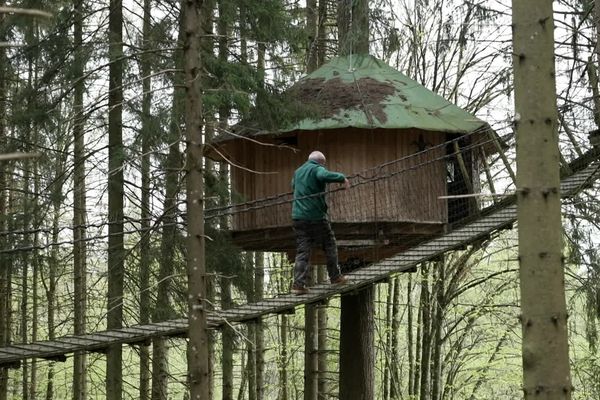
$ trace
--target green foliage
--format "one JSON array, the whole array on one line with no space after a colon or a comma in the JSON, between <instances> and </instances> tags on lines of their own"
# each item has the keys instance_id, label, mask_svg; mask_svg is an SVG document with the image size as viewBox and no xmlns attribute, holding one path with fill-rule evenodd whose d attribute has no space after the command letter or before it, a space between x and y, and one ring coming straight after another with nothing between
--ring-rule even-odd
<instances>
[{"instance_id":1,"label":"green foliage","mask_svg":"<svg viewBox=\"0 0 600 400\"><path fill-rule=\"evenodd\" d=\"M282 0L238 0L238 8L243 9L245 18L239 20L239 24L249 33L248 39L275 45L279 43L288 43L293 46L294 39L298 39L305 32L299 26L289 9L289 4Z\"/></svg>"},{"instance_id":2,"label":"green foliage","mask_svg":"<svg viewBox=\"0 0 600 400\"><path fill-rule=\"evenodd\" d=\"M205 228L205 233L207 237L206 246L206 262L207 270L212 271L225 276L234 277L238 277L244 273L241 258L241 251L231 244L231 240L227 232L216 228L206 223Z\"/></svg>"},{"instance_id":3,"label":"green foliage","mask_svg":"<svg viewBox=\"0 0 600 400\"><path fill-rule=\"evenodd\" d=\"M221 107L226 107L237 110L242 115L247 114L251 107L251 100L252 96L259 88L259 80L257 72L252 66L242 62L236 61L232 61L222 62L216 58L211 58L205 59L207 70L211 71L211 74L206 82L208 87L203 96L203 105L207 113L215 112Z\"/></svg>"},{"instance_id":4,"label":"green foliage","mask_svg":"<svg viewBox=\"0 0 600 400\"><path fill-rule=\"evenodd\" d=\"M246 121L251 114L259 114L269 112L264 120L251 117L272 126L269 122L286 109L278 99L284 87L290 86L288 81L276 79L265 79L265 71L258 70L252 61L256 58L256 49L252 47L247 59L233 49L228 50L227 60L221 60L212 53L204 54L205 69L209 72L205 78L206 88L203 98L206 113L213 113L223 107L236 111L240 119ZM306 41L305 31L284 0L238 0L233 2L228 2L218 9L224 13L217 18L226 20L218 22L231 26L237 25L240 33L246 35L243 39L250 44L264 44L267 55L267 69L276 69L282 78L294 70L289 64L289 60L300 55Z\"/></svg>"}]
</instances>

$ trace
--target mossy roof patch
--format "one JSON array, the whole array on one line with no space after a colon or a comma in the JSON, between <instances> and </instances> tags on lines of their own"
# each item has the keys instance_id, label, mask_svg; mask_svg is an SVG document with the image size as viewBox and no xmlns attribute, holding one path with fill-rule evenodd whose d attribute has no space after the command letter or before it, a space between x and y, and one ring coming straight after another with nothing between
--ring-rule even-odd
<instances>
[{"instance_id":1,"label":"mossy roof patch","mask_svg":"<svg viewBox=\"0 0 600 400\"><path fill-rule=\"evenodd\" d=\"M369 55L351 55L342 57L337 57L301 79L285 92L286 103L292 109L296 117L282 125L268 128L254 124L255 129L249 130L243 129L235 130L236 134L248 135L275 134L296 131L311 131L346 128L348 127L370 129L417 129L462 134L470 133L480 129L489 129L488 124L381 61Z\"/></svg>"}]
</instances>

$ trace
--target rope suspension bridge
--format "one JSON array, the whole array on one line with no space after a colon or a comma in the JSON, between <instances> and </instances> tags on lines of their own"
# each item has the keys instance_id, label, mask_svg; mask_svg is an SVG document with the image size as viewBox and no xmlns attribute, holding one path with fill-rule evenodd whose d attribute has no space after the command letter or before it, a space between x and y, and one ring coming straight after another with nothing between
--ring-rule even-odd
<instances>
[{"instance_id":1,"label":"rope suspension bridge","mask_svg":"<svg viewBox=\"0 0 600 400\"><path fill-rule=\"evenodd\" d=\"M395 274L415 270L420 264L437 259L446 252L472 246L477 246L499 234L502 230L511 229L516 221L516 196L511 194L489 206L444 225L443 230L429 235L398 234L392 240L379 245L378 251L383 251L386 246L392 247L392 254L386 254L345 274L351 279L349 284L342 285L316 284L309 293L299 296L286 294L237 306L229 309L214 310L208 311L208 327L214 330L234 324L255 321L266 315L292 313L297 306L321 303L335 296L354 292L364 287L389 280ZM185 337L189 334L187 319L180 318L148 324L135 325L120 329L100 331L78 336L65 336L50 340L13 344L0 348L0 368L17 368L23 360L36 358L63 362L68 354L80 352L105 352L108 347L117 344L147 344L155 337ZM394 186L399 184L399 177L421 168L442 162L445 169L450 158L457 157L456 153L430 158L431 151L424 151L411 159L419 160L407 166L405 158L378 168L379 173L364 177L355 176L355 192L363 196L368 192L372 197L370 203L365 199L354 205L377 217L378 196L392 202ZM600 154L598 149L594 149L565 166L560 190L563 198L571 198L598 179L600 164L597 160ZM257 201L206 210L207 221L254 212L277 215L272 209L279 207L290 208L290 193ZM334 208L339 190L335 189L329 193ZM462 201L471 202L472 198L467 194L459 197ZM374 249L376 245L368 244L367 249ZM380 235L380 230L376 230L374 235Z\"/></svg>"}]
</instances>

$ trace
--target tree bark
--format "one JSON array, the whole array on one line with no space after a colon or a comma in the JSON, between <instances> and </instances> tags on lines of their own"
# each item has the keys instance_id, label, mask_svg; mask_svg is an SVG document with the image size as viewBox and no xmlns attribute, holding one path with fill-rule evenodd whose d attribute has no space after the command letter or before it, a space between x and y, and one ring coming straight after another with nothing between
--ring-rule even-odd
<instances>
[{"instance_id":1,"label":"tree bark","mask_svg":"<svg viewBox=\"0 0 600 400\"><path fill-rule=\"evenodd\" d=\"M409 364L408 377L408 394L409 398L415 395L416 391L414 390L415 384L415 372L416 368L415 363L415 358L413 350L414 346L413 325L413 320L412 287L412 275L409 275L407 286L407 337L408 359ZM392 396L393 400L395 398Z\"/></svg>"},{"instance_id":2,"label":"tree bark","mask_svg":"<svg viewBox=\"0 0 600 400\"><path fill-rule=\"evenodd\" d=\"M424 263L421 269L421 289L420 310L422 315L421 322L422 327L420 365L419 400L430 400L430 382L429 378L431 353L431 306L429 288L429 267L427 263Z\"/></svg>"},{"instance_id":3,"label":"tree bark","mask_svg":"<svg viewBox=\"0 0 600 400\"><path fill-rule=\"evenodd\" d=\"M518 211L521 308L523 377L523 388L525 399L570 399L572 390L570 377L566 303L565 299L562 233L560 201L559 157L554 58L554 30L552 0L531 2L513 1L513 65L515 76L515 109L517 136L517 199Z\"/></svg>"},{"instance_id":4,"label":"tree bark","mask_svg":"<svg viewBox=\"0 0 600 400\"><path fill-rule=\"evenodd\" d=\"M318 396L319 382L319 363L318 340L319 336L318 313L317 305L311 304L306 304L305 309L304 350L304 400L316 400ZM317 35L317 0L308 0L306 11L306 29L309 41L307 52L307 73L310 73L317 69L316 37ZM316 281L316 270L321 267L314 266L307 276L307 286L313 286Z\"/></svg>"},{"instance_id":5,"label":"tree bark","mask_svg":"<svg viewBox=\"0 0 600 400\"><path fill-rule=\"evenodd\" d=\"M328 317L327 304L322 304L317 307L318 343L318 376L317 391L319 400L327 398L328 386L327 388L328 376L328 364L327 360L328 348L328 342L327 338L328 328ZM328 279L326 268L319 268L317 274L317 279L319 283L326 283Z\"/></svg>"},{"instance_id":6,"label":"tree bark","mask_svg":"<svg viewBox=\"0 0 600 400\"><path fill-rule=\"evenodd\" d=\"M0 315L3 315L0 319L0 346L5 346L9 344L10 340L10 335L11 303L9 294L10 292L10 266L8 254L0 254ZM7 142L6 125L6 100L8 96L6 81L6 58L4 49L0 49L0 152L6 151L5 146ZM7 232L8 197L6 189L7 187L7 163L0 163L0 231ZM8 395L8 369L4 368L0 368L0 400L6 400ZM6 248L7 240L7 235L0 235L0 248ZM4 23L5 18L3 13L0 17L0 22ZM6 39L4 34L0 34L0 40L5 41ZM4 6L4 0L0 0L0 6Z\"/></svg>"},{"instance_id":7,"label":"tree bark","mask_svg":"<svg viewBox=\"0 0 600 400\"><path fill-rule=\"evenodd\" d=\"M123 72L123 48L122 27L123 23L122 0L110 0L109 19L109 53L110 65L109 70L108 123L109 158L108 165L108 219L109 223L108 254L108 294L107 329L118 329L122 327L123 311L124 277L124 251L123 218L124 186L123 169L124 148L122 138L122 114L123 92L122 84ZM108 400L122 400L122 349L121 344L109 346L107 351L106 394Z\"/></svg>"},{"instance_id":8,"label":"tree bark","mask_svg":"<svg viewBox=\"0 0 600 400\"><path fill-rule=\"evenodd\" d=\"M394 281L391 281L387 286L385 319L385 343L384 350L382 353L382 363L384 367L382 383L383 389L382 400L389 400L390 396L390 391L391 381L390 374L392 362L392 353L391 349L392 335L392 300L394 296Z\"/></svg>"},{"instance_id":9,"label":"tree bark","mask_svg":"<svg viewBox=\"0 0 600 400\"><path fill-rule=\"evenodd\" d=\"M365 400L374 399L374 289L372 285L353 295L343 295L341 299L340 354L339 368L340 372L340 381L339 398L347 400Z\"/></svg>"},{"instance_id":10,"label":"tree bark","mask_svg":"<svg viewBox=\"0 0 600 400\"><path fill-rule=\"evenodd\" d=\"M309 73L317 69L318 63L318 25L317 16L318 18L317 9L317 0L307 0L306 13L306 32L308 36L307 52L307 72Z\"/></svg>"},{"instance_id":11,"label":"tree bark","mask_svg":"<svg viewBox=\"0 0 600 400\"><path fill-rule=\"evenodd\" d=\"M280 357L279 374L279 387L278 400L288 400L288 372L287 368L288 360L288 317L282 314L281 319L280 333L281 343Z\"/></svg>"},{"instance_id":12,"label":"tree bark","mask_svg":"<svg viewBox=\"0 0 600 400\"><path fill-rule=\"evenodd\" d=\"M35 343L38 339L38 329L39 307L38 290L39 278L39 256L36 251L31 261L32 265L32 308L31 315L32 319L31 332L31 341ZM31 363L31 377L29 387L29 398L36 399L37 377L37 360L33 359ZM34 233L33 247L36 248L39 246L39 241L38 234ZM39 187L39 177L36 175L34 186ZM36 219L38 218L37 207L34 213ZM35 193L39 193L37 189L35 189ZM34 170L37 174L36 168L34 166Z\"/></svg>"},{"instance_id":13,"label":"tree bark","mask_svg":"<svg viewBox=\"0 0 600 400\"><path fill-rule=\"evenodd\" d=\"M369 0L338 0L338 31L339 55L344 56L354 54L369 54Z\"/></svg>"},{"instance_id":14,"label":"tree bark","mask_svg":"<svg viewBox=\"0 0 600 400\"><path fill-rule=\"evenodd\" d=\"M304 352L304 400L316 400L318 395L318 329L317 306L313 304L307 304L305 307ZM307 285L310 286L314 285L315 279L315 268L312 268L307 277Z\"/></svg>"},{"instance_id":15,"label":"tree bark","mask_svg":"<svg viewBox=\"0 0 600 400\"><path fill-rule=\"evenodd\" d=\"M235 332L230 326L225 325L221 331L222 335L222 400L233 400L234 375L233 370L235 339ZM223 2L218 2L218 10L219 18L217 22L218 44L218 52L219 62L224 64L227 63L227 58L229 47L228 35L230 30L229 25L229 15L232 11L230 5ZM221 293L221 308L225 310L233 307L231 278L226 276L219 278ZM219 109L219 125L221 129L227 129L230 113L229 105L224 104ZM221 187L228 187L228 163L219 163L219 179ZM219 206L224 206L229 204L229 196L219 196ZM227 217L222 217L220 221L220 229L227 230Z\"/></svg>"},{"instance_id":16,"label":"tree bark","mask_svg":"<svg viewBox=\"0 0 600 400\"><path fill-rule=\"evenodd\" d=\"M235 336L235 332L231 327L226 325L222 330L222 344L223 348L222 353L222 372L223 376L222 381L222 400L233 400L234 376L233 371ZM233 305L231 290L231 282L229 278L225 277L221 279L221 307L225 310L231 308Z\"/></svg>"},{"instance_id":17,"label":"tree bark","mask_svg":"<svg viewBox=\"0 0 600 400\"><path fill-rule=\"evenodd\" d=\"M57 282L58 278L59 256L59 247L53 246L50 253L48 277L48 283L45 285L46 289L46 297L48 305L47 312L47 318L48 340L54 340L56 336L56 326L55 317L57 304L56 299ZM62 191L62 187L56 186L53 195L54 200L52 207L52 243L57 243L59 239L60 227L59 225L60 221L62 200L60 195ZM45 396L46 400L52 400L54 397L54 363L50 363L47 373L47 377L46 392Z\"/></svg>"},{"instance_id":18,"label":"tree bark","mask_svg":"<svg viewBox=\"0 0 600 400\"><path fill-rule=\"evenodd\" d=\"M30 265L35 255L28 252L24 252L20 254L22 266L21 271L21 298L20 307L21 315L20 327L21 343L28 343L30 313L28 308L29 296L29 271ZM32 166L33 162L30 160L25 160L22 165L23 171L23 187L22 208L24 215L32 217L34 197L25 195L32 192ZM27 90L29 94L26 96L27 106L27 112L31 114L34 107L34 99L32 94L35 56L33 51L27 53L26 57L27 61ZM22 396L23 400L29 400L29 374L30 360L23 360L21 366L22 372ZM28 120L24 128L25 150L31 150L34 138L32 126L32 122ZM25 35L25 41L30 46L35 47L34 25L32 22L26 30ZM25 233L32 229L32 218L24 218L22 228ZM24 237L25 246L28 247L32 245L29 234Z\"/></svg>"},{"instance_id":19,"label":"tree bark","mask_svg":"<svg viewBox=\"0 0 600 400\"><path fill-rule=\"evenodd\" d=\"M264 369L265 365L264 354L264 325L261 317L256 322L255 328L256 330L255 342L256 350L256 354L255 358L256 362L256 400L263 400L264 396ZM255 293L255 301L261 301L264 297L264 253L260 252L255 252L255 279L254 283Z\"/></svg>"},{"instance_id":20,"label":"tree bark","mask_svg":"<svg viewBox=\"0 0 600 400\"><path fill-rule=\"evenodd\" d=\"M442 260L436 264L436 272L437 278L434 285L434 294L436 301L432 308L433 312L432 325L432 347L431 376L431 400L441 400L442 374L442 331L444 320L445 303L446 304L444 289L445 277L445 262Z\"/></svg>"},{"instance_id":21,"label":"tree bark","mask_svg":"<svg viewBox=\"0 0 600 400\"><path fill-rule=\"evenodd\" d=\"M190 334L187 353L190 394L192 399L209 399L208 334L207 330L206 280L204 222L204 193L203 170L202 103L200 81L199 77L203 70L200 55L200 36L203 29L201 25L200 11L202 7L203 0L183 0L184 36L184 66L186 97L185 112L185 126L187 151L186 170L187 174L186 191L187 196L188 264L188 316Z\"/></svg>"},{"instance_id":22,"label":"tree bark","mask_svg":"<svg viewBox=\"0 0 600 400\"><path fill-rule=\"evenodd\" d=\"M600 65L600 0L595 0L594 3L593 17L595 29L595 37L596 41L593 55L588 63L588 74L590 78L590 82L592 89L594 108L593 112L594 118L597 128L600 128L600 92L597 66ZM594 59L594 54L595 56L595 62Z\"/></svg>"},{"instance_id":23,"label":"tree bark","mask_svg":"<svg viewBox=\"0 0 600 400\"><path fill-rule=\"evenodd\" d=\"M280 332L280 341L279 366L278 364L279 372L279 377L278 381L279 385L277 400L288 400L288 358L289 352L288 341L289 321L286 314L281 315ZM277 281L279 292L286 292L288 284L282 273ZM284 270L284 256L282 255L280 262L280 270Z\"/></svg>"},{"instance_id":24,"label":"tree bark","mask_svg":"<svg viewBox=\"0 0 600 400\"><path fill-rule=\"evenodd\" d=\"M421 363L422 359L421 357L422 353L423 339L422 330L422 306L421 301L419 301L417 307L416 335L414 335L413 340L415 343L414 359L413 370L414 373L413 378L412 394L416 397L420 392L421 375L422 369Z\"/></svg>"},{"instance_id":25,"label":"tree bark","mask_svg":"<svg viewBox=\"0 0 600 400\"><path fill-rule=\"evenodd\" d=\"M28 343L28 321L29 317L28 307L29 285L28 286L29 278L28 276L29 272L28 265L30 262L30 258L28 254L23 253L21 256L21 285L20 289L21 293L20 306L20 339L21 343ZM21 388L23 400L29 400L28 382L29 374L29 360L22 360L21 365L22 373ZM24 167L25 172L23 178L23 193L30 193L30 183L29 166ZM23 207L24 215L30 215L31 211L27 205L28 199L23 198ZM31 230L29 223L25 222L21 229L26 232ZM26 242L25 246L28 247L31 245L26 238Z\"/></svg>"},{"instance_id":26,"label":"tree bark","mask_svg":"<svg viewBox=\"0 0 600 400\"><path fill-rule=\"evenodd\" d=\"M398 360L399 352L399 347L398 338L400 331L400 317L399 313L400 301L400 280L397 276L393 281L393 289L391 325L391 359L392 361L390 367L390 395L392 399L400 399L400 388L399 369L400 361ZM409 347L409 353L410 355L413 349ZM412 328L409 324L409 329L413 329ZM410 287L409 289L409 298L410 296ZM409 312L412 312L409 307ZM410 301L408 305L410 308Z\"/></svg>"},{"instance_id":27,"label":"tree bark","mask_svg":"<svg viewBox=\"0 0 600 400\"><path fill-rule=\"evenodd\" d=\"M31 315L32 319L31 330L31 341L35 343L38 339L39 297L38 291L40 268L40 255L38 250L39 246L39 233L36 231L33 236L33 248L31 260L32 268L32 310ZM40 186L40 180L39 163L37 159L33 159L33 190L32 219L37 227L39 221L41 221L39 200ZM29 386L29 398L33 399L37 399L37 360L33 359L31 363L31 378ZM39 143L39 132L37 124L33 122L33 144ZM38 65L38 60L36 55L35 62L34 82L37 82L38 77L37 73ZM56 180L57 189L62 192L62 185L60 180Z\"/></svg>"},{"instance_id":28,"label":"tree bark","mask_svg":"<svg viewBox=\"0 0 600 400\"><path fill-rule=\"evenodd\" d=\"M351 13L353 0L338 0L337 16L338 38L338 52L341 57L353 53L351 47L351 26L352 22Z\"/></svg>"},{"instance_id":29,"label":"tree bark","mask_svg":"<svg viewBox=\"0 0 600 400\"><path fill-rule=\"evenodd\" d=\"M317 40L317 65L320 66L324 64L326 59L326 40L327 40L325 27L327 18L327 0L319 0L318 5L318 17Z\"/></svg>"},{"instance_id":30,"label":"tree bark","mask_svg":"<svg viewBox=\"0 0 600 400\"><path fill-rule=\"evenodd\" d=\"M340 358L339 372L340 376L340 384L339 397L343 399L374 399L374 355L373 351L374 337L374 287L371 286L354 295L341 295ZM369 13L368 0L338 0L338 51L340 55L359 54L368 54L369 48Z\"/></svg>"},{"instance_id":31,"label":"tree bark","mask_svg":"<svg viewBox=\"0 0 600 400\"><path fill-rule=\"evenodd\" d=\"M140 64L140 71L142 78L142 94L141 135L141 196L140 215L141 219L140 260L139 268L140 272L140 324L146 324L150 322L150 305L151 301L150 290L151 257L150 238L150 220L151 216L150 207L150 154L152 131L152 123L151 106L152 102L151 61L149 50L151 49L150 37L151 33L151 0L144 0L143 5L142 45L143 51ZM149 345L143 343L140 347L140 362L139 369L140 373L139 400L146 400L150 399L150 362Z\"/></svg>"}]
</instances>

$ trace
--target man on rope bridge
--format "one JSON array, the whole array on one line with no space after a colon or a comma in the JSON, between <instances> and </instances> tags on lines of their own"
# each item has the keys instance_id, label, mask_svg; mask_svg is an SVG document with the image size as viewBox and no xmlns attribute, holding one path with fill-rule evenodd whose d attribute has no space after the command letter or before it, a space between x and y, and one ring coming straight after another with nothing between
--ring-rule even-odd
<instances>
[{"instance_id":1,"label":"man on rope bridge","mask_svg":"<svg viewBox=\"0 0 600 400\"><path fill-rule=\"evenodd\" d=\"M310 256L313 247L320 246L326 254L328 275L332 284L343 284L348 282L347 278L341 274L338 262L337 247L335 237L328 219L325 192L327 183L336 182L343 182L347 190L350 186L349 181L342 173L328 171L325 167L326 159L323 153L314 150L309 156L307 161L295 171L292 182L293 196L292 214L293 226L297 243L293 282L291 292L297 295L307 294L309 290L306 286L306 280L310 265Z\"/></svg>"}]
</instances>

